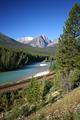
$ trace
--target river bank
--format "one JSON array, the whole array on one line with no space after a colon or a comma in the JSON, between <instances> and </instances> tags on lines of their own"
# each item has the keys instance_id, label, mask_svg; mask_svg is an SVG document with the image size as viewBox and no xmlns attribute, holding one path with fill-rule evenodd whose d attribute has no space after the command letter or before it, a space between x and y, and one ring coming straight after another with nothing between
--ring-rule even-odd
<instances>
[{"instance_id":1,"label":"river bank","mask_svg":"<svg viewBox=\"0 0 80 120\"><path fill-rule=\"evenodd\" d=\"M42 76L44 76L50 73L50 71L48 70L45 71L37 73L35 75L28 77L30 78L34 77L34 78Z\"/></svg>"},{"instance_id":2,"label":"river bank","mask_svg":"<svg viewBox=\"0 0 80 120\"><path fill-rule=\"evenodd\" d=\"M23 81L30 82L28 81L32 79L33 78L37 78L35 79L41 78L49 74L51 72L48 70L45 71L37 73L34 75L27 77L25 77L21 79L16 81L15 83L16 83L25 82ZM12 84L14 84L13 82ZM11 84L11 83L10 82L10 84Z\"/></svg>"},{"instance_id":3,"label":"river bank","mask_svg":"<svg viewBox=\"0 0 80 120\"><path fill-rule=\"evenodd\" d=\"M1 72L0 75L0 85L12 83L14 83L27 78L31 78L31 76L38 76L43 75L45 71L47 71L49 67L47 66L49 66L49 62L39 62L41 63L37 63L25 66L24 67L23 69L15 70L15 71Z\"/></svg>"},{"instance_id":4,"label":"river bank","mask_svg":"<svg viewBox=\"0 0 80 120\"><path fill-rule=\"evenodd\" d=\"M21 80L14 83L12 83L0 86L0 93L11 91L14 91L19 89L26 88L30 83L31 78L28 78ZM40 81L45 80L42 78L46 77L46 80L52 80L54 75L54 73L52 72L47 73L49 72L47 71L45 72L46 74L39 76L36 77L36 79Z\"/></svg>"}]
</instances>

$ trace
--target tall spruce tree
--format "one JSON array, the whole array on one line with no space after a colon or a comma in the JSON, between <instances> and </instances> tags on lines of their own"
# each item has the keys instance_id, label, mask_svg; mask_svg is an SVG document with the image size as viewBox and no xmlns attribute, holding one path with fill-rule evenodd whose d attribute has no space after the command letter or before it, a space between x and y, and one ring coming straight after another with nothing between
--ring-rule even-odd
<instances>
[{"instance_id":1,"label":"tall spruce tree","mask_svg":"<svg viewBox=\"0 0 80 120\"><path fill-rule=\"evenodd\" d=\"M71 10L68 17L67 21L66 21L64 29L63 34L59 39L59 43L58 45L56 59L57 67L61 69L66 69L70 70L74 68L72 67L76 67L76 61L77 63L76 59L77 61L77 56L79 56L80 54L78 54L80 51L79 52L80 48L78 46L78 40L77 40L80 36L80 5L76 4L75 4L73 8Z\"/></svg>"},{"instance_id":2,"label":"tall spruce tree","mask_svg":"<svg viewBox=\"0 0 80 120\"><path fill-rule=\"evenodd\" d=\"M63 34L60 36L57 50L56 57L56 64L57 68L60 72L62 75L62 79L61 77L62 85L65 86L63 87L67 89L71 87L71 84L69 87L69 83L70 84L68 80L69 78L70 73L76 69L80 69L80 5L76 4L75 4L73 8L71 10L68 17L67 21L65 23Z\"/></svg>"},{"instance_id":3,"label":"tall spruce tree","mask_svg":"<svg viewBox=\"0 0 80 120\"><path fill-rule=\"evenodd\" d=\"M76 3L69 13L68 19L67 20L65 24L64 30L64 34L69 35L67 36L75 37L73 38L80 36L80 5Z\"/></svg>"}]
</instances>

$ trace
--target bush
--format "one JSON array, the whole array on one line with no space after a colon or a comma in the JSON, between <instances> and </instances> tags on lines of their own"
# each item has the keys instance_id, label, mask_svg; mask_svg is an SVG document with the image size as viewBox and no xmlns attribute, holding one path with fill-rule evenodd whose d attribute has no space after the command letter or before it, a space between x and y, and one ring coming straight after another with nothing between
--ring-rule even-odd
<instances>
[{"instance_id":1,"label":"bush","mask_svg":"<svg viewBox=\"0 0 80 120\"><path fill-rule=\"evenodd\" d=\"M80 70L76 68L77 69L75 69L70 72L69 79L70 86L72 89L79 86L80 82Z\"/></svg>"},{"instance_id":2,"label":"bush","mask_svg":"<svg viewBox=\"0 0 80 120\"><path fill-rule=\"evenodd\" d=\"M5 114L5 115L4 119L7 120L15 120L16 119L17 120L18 117L21 116L21 110L19 106L15 106L12 110L13 111L8 112L8 114Z\"/></svg>"},{"instance_id":3,"label":"bush","mask_svg":"<svg viewBox=\"0 0 80 120\"><path fill-rule=\"evenodd\" d=\"M27 99L30 104L34 104L36 106L40 106L42 101L42 98L41 87L37 80L34 78L32 78L30 86L28 87L26 92L27 96Z\"/></svg>"},{"instance_id":4,"label":"bush","mask_svg":"<svg viewBox=\"0 0 80 120\"><path fill-rule=\"evenodd\" d=\"M43 90L43 97L48 93L50 89L53 85L52 81L46 80L45 79Z\"/></svg>"},{"instance_id":5,"label":"bush","mask_svg":"<svg viewBox=\"0 0 80 120\"><path fill-rule=\"evenodd\" d=\"M62 85L63 87L62 82L62 74L61 70L58 70L54 76L53 85L54 83L54 91L60 89L62 89Z\"/></svg>"},{"instance_id":6,"label":"bush","mask_svg":"<svg viewBox=\"0 0 80 120\"><path fill-rule=\"evenodd\" d=\"M29 115L31 113L29 112L30 106L28 105L26 105L21 108L21 112L22 116L26 116L25 117Z\"/></svg>"},{"instance_id":7,"label":"bush","mask_svg":"<svg viewBox=\"0 0 80 120\"><path fill-rule=\"evenodd\" d=\"M45 117L44 113L42 113L41 115L40 113L39 120L46 120Z\"/></svg>"},{"instance_id":8,"label":"bush","mask_svg":"<svg viewBox=\"0 0 80 120\"><path fill-rule=\"evenodd\" d=\"M52 60L51 62L50 60L49 70L52 71L56 68L55 63L56 62Z\"/></svg>"},{"instance_id":9,"label":"bush","mask_svg":"<svg viewBox=\"0 0 80 120\"><path fill-rule=\"evenodd\" d=\"M75 107L74 115L73 116L74 120L80 120L80 105L77 105L76 109Z\"/></svg>"}]
</instances>

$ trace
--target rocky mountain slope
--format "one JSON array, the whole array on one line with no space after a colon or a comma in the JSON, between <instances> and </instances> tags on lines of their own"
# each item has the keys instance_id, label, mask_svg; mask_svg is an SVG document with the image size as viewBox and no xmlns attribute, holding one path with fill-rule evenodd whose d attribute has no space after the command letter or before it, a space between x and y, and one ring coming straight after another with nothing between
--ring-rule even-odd
<instances>
[{"instance_id":1,"label":"rocky mountain slope","mask_svg":"<svg viewBox=\"0 0 80 120\"><path fill-rule=\"evenodd\" d=\"M41 35L39 36L34 38L30 37L25 37L17 40L19 41L19 42L30 45L30 46L35 47L43 48L50 47L54 47L55 45L57 43L51 40L46 36L45 35Z\"/></svg>"},{"instance_id":2,"label":"rocky mountain slope","mask_svg":"<svg viewBox=\"0 0 80 120\"><path fill-rule=\"evenodd\" d=\"M17 39L17 41L23 43L23 44L27 44L33 40L33 37L22 37L24 38Z\"/></svg>"},{"instance_id":3,"label":"rocky mountain slope","mask_svg":"<svg viewBox=\"0 0 80 120\"><path fill-rule=\"evenodd\" d=\"M20 50L26 52L30 54L34 54L35 56L35 54L43 56L42 55L46 56L44 55L49 56L47 55L51 56L49 55L53 56L54 52L55 54L56 48L56 44L53 48L47 47L49 48L45 47L46 48L33 47L28 44L23 44L23 43L18 41L17 39L17 41L12 38L11 38L6 35L2 33L0 33L0 46L7 47L8 48L15 49L15 51L18 50L19 51ZM29 37L28 37L28 39L32 39ZM30 41L31 40L29 40L29 41Z\"/></svg>"}]
</instances>

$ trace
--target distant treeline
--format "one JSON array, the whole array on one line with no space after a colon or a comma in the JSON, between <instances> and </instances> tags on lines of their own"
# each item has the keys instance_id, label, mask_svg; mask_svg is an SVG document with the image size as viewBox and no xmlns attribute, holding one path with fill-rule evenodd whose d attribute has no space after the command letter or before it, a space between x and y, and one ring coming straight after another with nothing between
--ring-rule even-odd
<instances>
[{"instance_id":1,"label":"distant treeline","mask_svg":"<svg viewBox=\"0 0 80 120\"><path fill-rule=\"evenodd\" d=\"M28 53L21 50L14 49L8 48L1 46L0 47L0 71L6 71L15 69L20 68L25 65L28 64L36 62L39 62L45 59L47 57L43 56L28 54Z\"/></svg>"},{"instance_id":2,"label":"distant treeline","mask_svg":"<svg viewBox=\"0 0 80 120\"><path fill-rule=\"evenodd\" d=\"M53 57L55 52L56 46L52 48L41 48L33 47L20 43L13 39L1 33L0 34L0 71L5 71L17 69L23 67L24 65L36 62L39 62L45 59L46 58ZM48 60L47 58L46 60Z\"/></svg>"}]
</instances>

